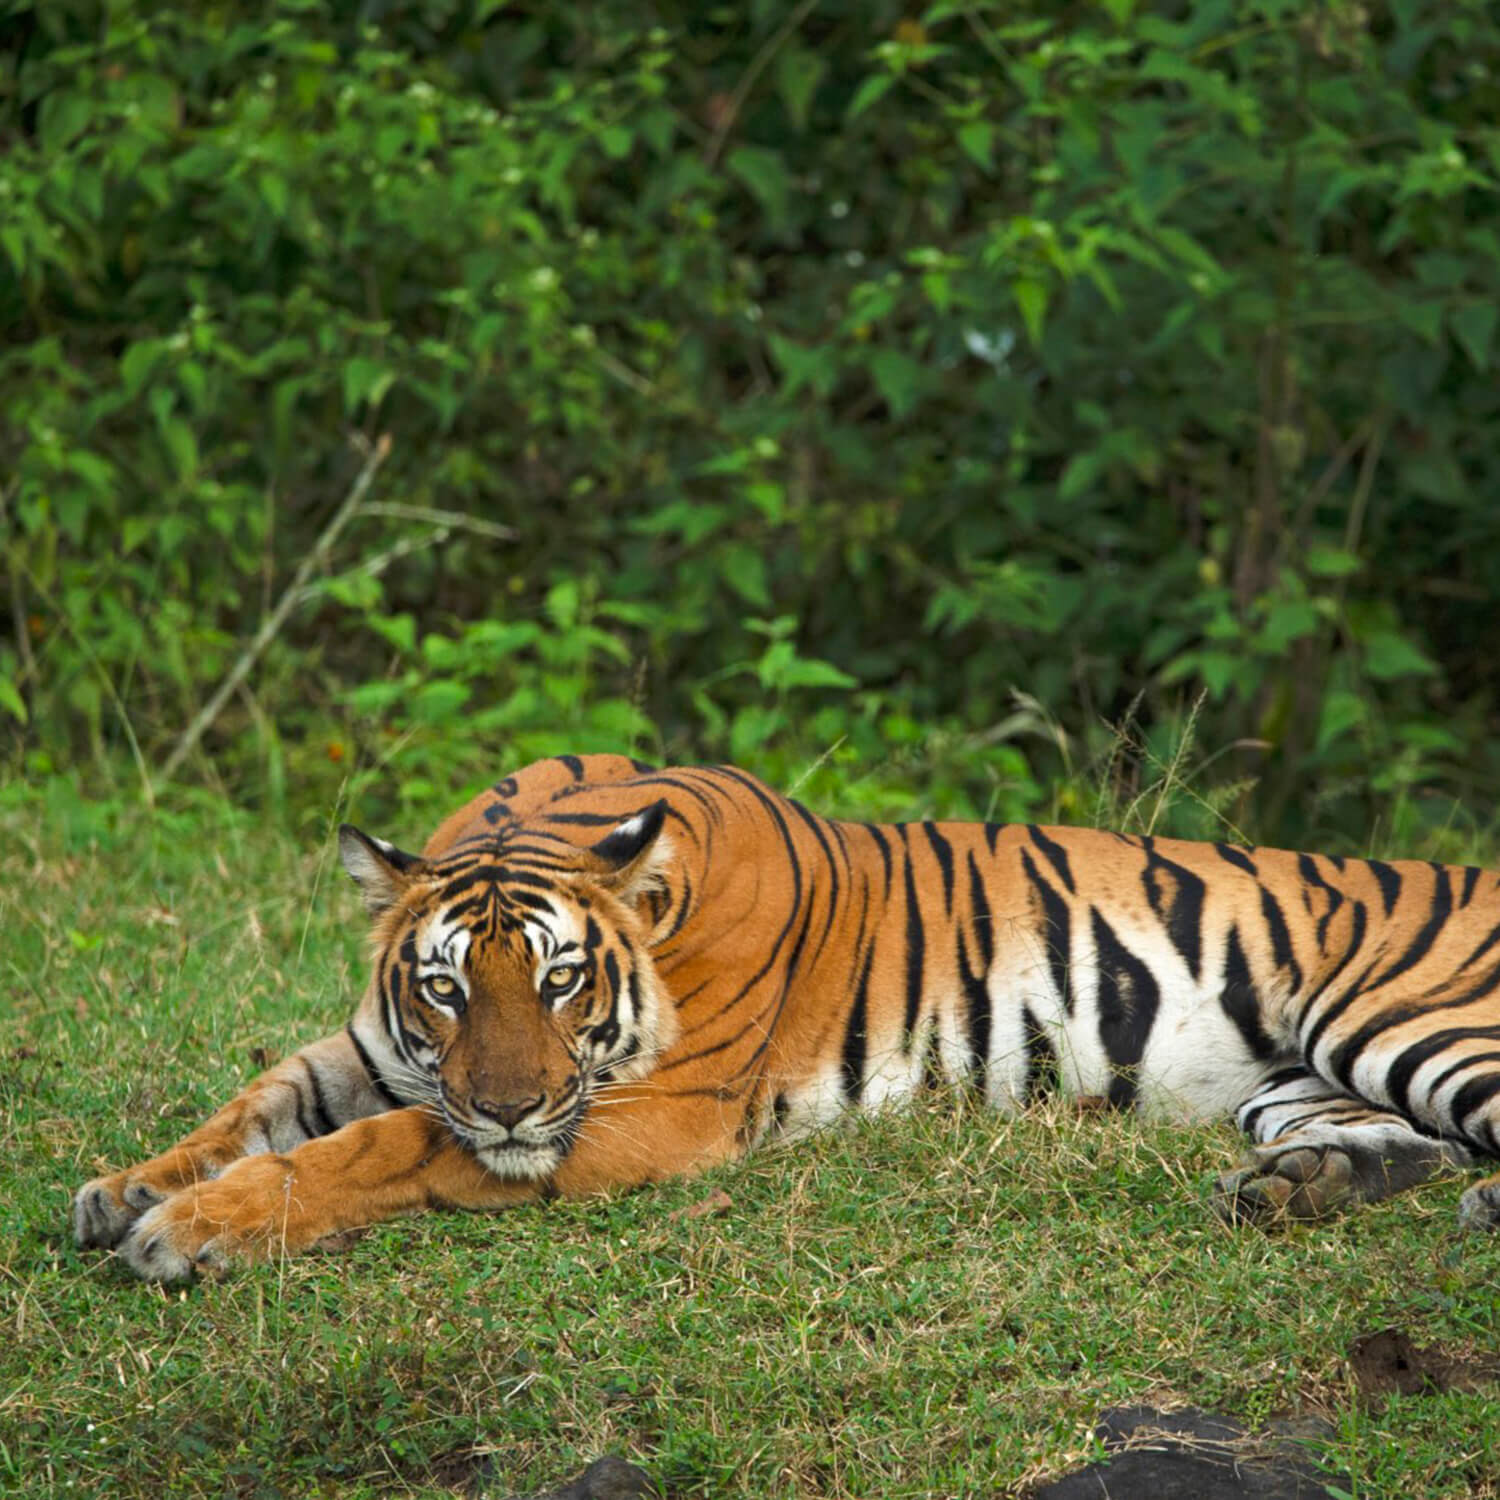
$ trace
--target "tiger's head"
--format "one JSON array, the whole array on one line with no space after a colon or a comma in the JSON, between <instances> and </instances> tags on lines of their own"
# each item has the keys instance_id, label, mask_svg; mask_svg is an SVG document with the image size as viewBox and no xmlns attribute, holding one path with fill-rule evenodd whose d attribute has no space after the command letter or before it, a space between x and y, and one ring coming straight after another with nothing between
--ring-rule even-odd
<instances>
[{"instance_id":1,"label":"tiger's head","mask_svg":"<svg viewBox=\"0 0 1500 1500\"><path fill-rule=\"evenodd\" d=\"M372 980L351 1028L389 1090L403 1102L438 1109L455 1135L497 1176L537 1179L553 1172L569 1152L592 1100L606 1084L644 1076L678 1032L676 1014L647 951L653 922L649 901L671 852L662 830L667 804L659 802L624 820L587 849L518 824L433 857L413 856L344 824L339 835L341 858L374 917Z\"/></svg>"}]
</instances>

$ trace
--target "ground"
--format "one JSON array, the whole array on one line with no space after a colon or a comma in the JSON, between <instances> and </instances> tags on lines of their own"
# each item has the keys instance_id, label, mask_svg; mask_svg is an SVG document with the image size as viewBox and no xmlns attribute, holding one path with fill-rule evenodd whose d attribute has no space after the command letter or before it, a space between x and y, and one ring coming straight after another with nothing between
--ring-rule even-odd
<instances>
[{"instance_id":1,"label":"ground","mask_svg":"<svg viewBox=\"0 0 1500 1500\"><path fill-rule=\"evenodd\" d=\"M1461 1361L1500 1348L1500 1239L1459 1233L1454 1180L1328 1222L1272 1235L1223 1225L1209 1209L1207 1183L1240 1149L1232 1128L1185 1132L1053 1105L1013 1121L946 1099L906 1117L869 1121L702 1178L591 1205L559 1205L490 1218L435 1214L384 1226L315 1255L168 1292L136 1282L106 1256L78 1254L67 1235L68 1194L93 1173L162 1148L266 1062L339 1023L362 982L362 918L318 828L301 837L235 824L61 834L15 814L0 832L0 924L6 980L0 1068L0 1491L363 1495L541 1492L610 1451L645 1466L669 1495L881 1497L1012 1494L1100 1455L1093 1425L1108 1406L1196 1404L1254 1427L1277 1418L1321 1417L1311 1451L1360 1496L1500 1497L1500 1389L1485 1380L1363 1391L1349 1356L1358 1339L1392 1327Z\"/></svg>"}]
</instances>

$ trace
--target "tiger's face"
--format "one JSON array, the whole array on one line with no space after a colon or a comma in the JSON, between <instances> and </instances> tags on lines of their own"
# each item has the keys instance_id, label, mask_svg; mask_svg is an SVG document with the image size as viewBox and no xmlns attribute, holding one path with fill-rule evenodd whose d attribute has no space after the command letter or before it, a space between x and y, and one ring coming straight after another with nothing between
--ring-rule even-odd
<instances>
[{"instance_id":1,"label":"tiger's face","mask_svg":"<svg viewBox=\"0 0 1500 1500\"><path fill-rule=\"evenodd\" d=\"M510 829L486 845L427 862L346 826L339 832L342 858L376 917L373 978L353 1024L356 1036L397 1098L440 1111L454 1135L496 1175L537 1180L553 1172L571 1149L589 1107L611 1083L642 1077L676 1034L676 1021L648 951L651 918L642 898L657 880L668 850L660 835L665 808L660 803L624 822L592 849L579 849L554 838Z\"/></svg>"}]
</instances>

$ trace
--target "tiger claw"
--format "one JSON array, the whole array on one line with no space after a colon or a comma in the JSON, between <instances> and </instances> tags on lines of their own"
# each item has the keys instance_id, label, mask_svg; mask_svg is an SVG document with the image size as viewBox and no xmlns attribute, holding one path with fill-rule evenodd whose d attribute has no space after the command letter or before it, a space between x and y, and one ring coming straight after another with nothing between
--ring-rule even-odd
<instances>
[{"instance_id":1,"label":"tiger claw","mask_svg":"<svg viewBox=\"0 0 1500 1500\"><path fill-rule=\"evenodd\" d=\"M1345 1152L1332 1148L1301 1148L1255 1157L1248 1165L1220 1177L1215 1185L1214 1208L1228 1223L1268 1226L1287 1221L1316 1219L1328 1215L1358 1198L1353 1162Z\"/></svg>"}]
</instances>

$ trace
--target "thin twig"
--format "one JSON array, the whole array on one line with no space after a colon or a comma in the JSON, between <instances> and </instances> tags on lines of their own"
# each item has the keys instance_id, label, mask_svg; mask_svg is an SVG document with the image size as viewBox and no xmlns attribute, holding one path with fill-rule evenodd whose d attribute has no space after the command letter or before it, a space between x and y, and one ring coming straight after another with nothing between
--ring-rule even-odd
<instances>
[{"instance_id":1,"label":"thin twig","mask_svg":"<svg viewBox=\"0 0 1500 1500\"><path fill-rule=\"evenodd\" d=\"M494 540L511 541L517 538L518 532L513 528L455 511L441 510L401 503L377 502L364 506L362 514L369 516L382 516L394 519L422 521L437 527L453 530L465 530Z\"/></svg>"},{"instance_id":2,"label":"thin twig","mask_svg":"<svg viewBox=\"0 0 1500 1500\"><path fill-rule=\"evenodd\" d=\"M113 680L86 639L75 626L61 604L40 581L32 570L22 562L21 567L32 589L52 612L82 655L97 674L118 715L141 781L143 798L149 808L154 806L154 790L145 760L127 710Z\"/></svg>"},{"instance_id":3,"label":"thin twig","mask_svg":"<svg viewBox=\"0 0 1500 1500\"><path fill-rule=\"evenodd\" d=\"M259 630L211 697L182 734L155 780L158 787L165 784L195 747L304 596L306 582L315 568L324 562L335 540L358 510L376 474L390 452L391 440L385 433L376 442L342 504L304 558L271 614L264 620Z\"/></svg>"},{"instance_id":4,"label":"thin twig","mask_svg":"<svg viewBox=\"0 0 1500 1500\"><path fill-rule=\"evenodd\" d=\"M717 123L712 137L704 153L704 164L710 168L714 167L741 109L760 74L783 44L801 25L816 6L819 0L803 0L754 57L734 89Z\"/></svg>"},{"instance_id":5,"label":"thin twig","mask_svg":"<svg viewBox=\"0 0 1500 1500\"><path fill-rule=\"evenodd\" d=\"M337 575L306 584L295 603L309 602L326 594L330 586L343 580L361 576L380 577L394 561L430 547L442 544L451 535L447 527L441 526L424 536L400 539L385 551L361 562Z\"/></svg>"}]
</instances>

